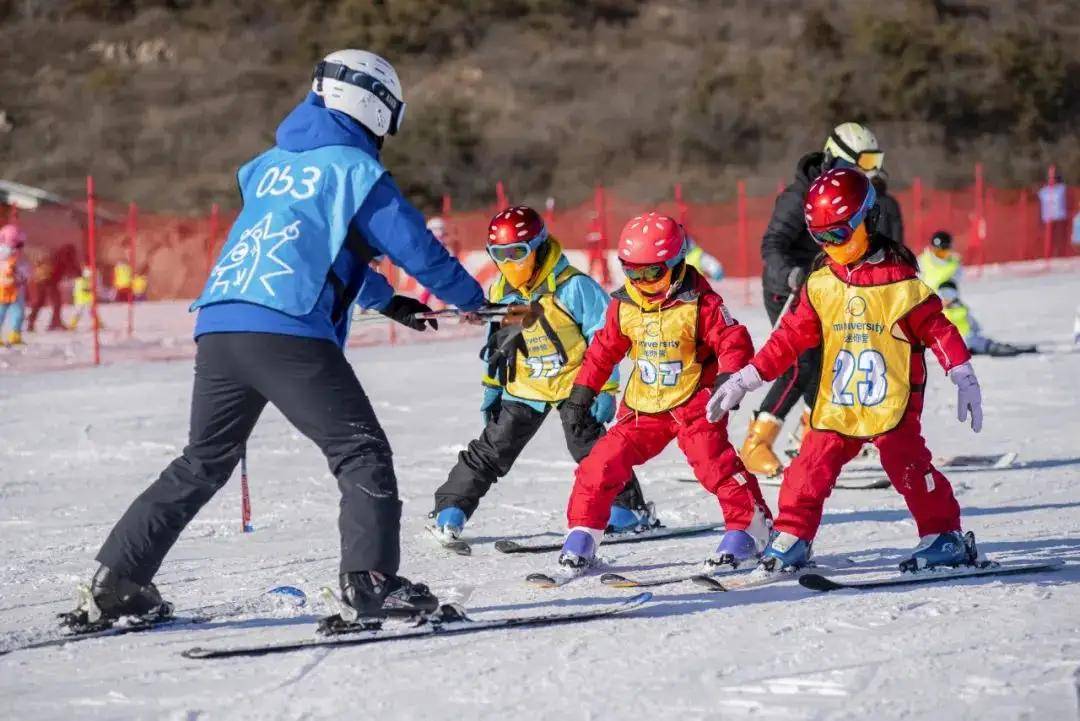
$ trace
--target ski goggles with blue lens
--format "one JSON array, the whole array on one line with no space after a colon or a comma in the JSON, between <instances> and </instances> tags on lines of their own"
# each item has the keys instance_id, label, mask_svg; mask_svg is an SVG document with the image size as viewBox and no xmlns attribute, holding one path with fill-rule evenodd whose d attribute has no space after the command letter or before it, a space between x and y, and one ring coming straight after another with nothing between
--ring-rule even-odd
<instances>
[{"instance_id":1,"label":"ski goggles with blue lens","mask_svg":"<svg viewBox=\"0 0 1080 721\"><path fill-rule=\"evenodd\" d=\"M664 263L640 266L623 265L623 271L627 278L634 282L655 282L664 277L668 270L668 266Z\"/></svg>"},{"instance_id":2,"label":"ski goggles with blue lens","mask_svg":"<svg viewBox=\"0 0 1080 721\"><path fill-rule=\"evenodd\" d=\"M549 237L546 228L530 241L510 244L488 245L487 250L492 260L498 263L505 262L521 262L539 247Z\"/></svg>"},{"instance_id":3,"label":"ski goggles with blue lens","mask_svg":"<svg viewBox=\"0 0 1080 721\"><path fill-rule=\"evenodd\" d=\"M329 63L322 61L316 66L312 77L312 81L320 81L319 86L321 90L321 80L328 79L340 81L366 90L375 96L387 107L391 114L389 133L394 135L401 126L405 114L406 102L398 98L380 81L372 75L360 71L354 70L343 64L337 63Z\"/></svg>"},{"instance_id":4,"label":"ski goggles with blue lens","mask_svg":"<svg viewBox=\"0 0 1080 721\"><path fill-rule=\"evenodd\" d=\"M854 216L848 221L820 231L809 230L812 237L815 242L820 245L843 245L849 241L857 228L861 225L866 215L867 209L864 207Z\"/></svg>"}]
</instances>

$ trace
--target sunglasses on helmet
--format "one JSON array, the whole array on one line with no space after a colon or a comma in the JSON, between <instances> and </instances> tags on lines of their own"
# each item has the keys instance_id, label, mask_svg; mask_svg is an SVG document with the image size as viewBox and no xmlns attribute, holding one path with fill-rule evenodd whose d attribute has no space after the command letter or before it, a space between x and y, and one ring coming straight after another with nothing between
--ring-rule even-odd
<instances>
[{"instance_id":1,"label":"sunglasses on helmet","mask_svg":"<svg viewBox=\"0 0 1080 721\"><path fill-rule=\"evenodd\" d=\"M548 235L546 229L530 240L518 243L497 245L487 245L488 255L497 263L508 262L520 262L524 260L532 253L547 239Z\"/></svg>"},{"instance_id":2,"label":"sunglasses on helmet","mask_svg":"<svg viewBox=\"0 0 1080 721\"><path fill-rule=\"evenodd\" d=\"M654 282L663 278L668 269L665 263L643 266L628 266L624 265L624 272L628 279L634 282Z\"/></svg>"}]
</instances>

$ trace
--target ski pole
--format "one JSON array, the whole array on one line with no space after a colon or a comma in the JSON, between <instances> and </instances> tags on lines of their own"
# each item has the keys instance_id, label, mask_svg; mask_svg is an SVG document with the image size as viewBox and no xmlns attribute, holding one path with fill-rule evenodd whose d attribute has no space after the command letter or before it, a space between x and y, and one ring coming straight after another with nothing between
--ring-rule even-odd
<instances>
[{"instance_id":1,"label":"ski pole","mask_svg":"<svg viewBox=\"0 0 1080 721\"><path fill-rule=\"evenodd\" d=\"M787 313L791 306L795 297L796 293L792 292L788 297L783 306L775 322L772 327L772 331L775 331L779 326L783 318Z\"/></svg>"},{"instance_id":2,"label":"ski pole","mask_svg":"<svg viewBox=\"0 0 1080 721\"><path fill-rule=\"evenodd\" d=\"M241 450L240 464L241 472L241 497L242 532L246 533L253 532L253 527L251 523L251 509L247 471L246 450L246 443Z\"/></svg>"}]
</instances>

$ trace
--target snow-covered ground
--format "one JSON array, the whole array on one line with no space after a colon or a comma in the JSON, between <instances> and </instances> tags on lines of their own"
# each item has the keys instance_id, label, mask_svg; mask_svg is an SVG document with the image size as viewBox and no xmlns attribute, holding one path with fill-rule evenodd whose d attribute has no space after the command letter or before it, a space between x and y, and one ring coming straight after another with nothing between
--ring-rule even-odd
<instances>
[{"instance_id":1,"label":"snow-covered ground","mask_svg":"<svg viewBox=\"0 0 1080 721\"><path fill-rule=\"evenodd\" d=\"M320 607L240 617L203 625L0 656L1 717L25 719L119 718L626 719L1068 719L1077 715L1080 656L1080 564L1051 574L949 583L883 592L816 594L790 583L730 594L705 594L692 585L659 588L652 603L628 617L586 624L224 661L185 660L184 648L310 637ZM73 588L92 574L94 553L121 511L185 443L191 360L127 363L40 373L29 349L0 371L0 645L51 626L53 614L70 608ZM404 505L404 573L439 590L475 586L469 605L476 617L598 606L628 594L587 579L558 590L540 591L521 582L526 573L550 566L553 556L500 556L491 540L560 532L573 467L554 421L549 422L508 477L494 488L468 528L476 549L471 559L448 555L422 535L433 492L480 424L475 340L356 349L349 354L392 439ZM924 429L937 454L1017 450L1022 463L1017 468L952 474L968 528L978 533L983 550L1000 559L1080 558L1080 352L976 362L986 402L986 428L978 437L954 420L954 392L934 363ZM337 490L317 449L268 409L248 446L255 533L240 533L238 482L227 485L183 535L160 572L158 585L182 609L250 596L279 583L298 585L315 598L319 586L337 581ZM965 297L990 335L1001 340L1068 343L1080 294L1080 274L1074 269L1037 276L994 275L964 283ZM831 497L816 547L822 564L887 569L918 539L900 497L892 491L838 491ZM641 470L646 492L669 525L719 519L715 503L696 485L674 481L689 472L674 446ZM642 573L687 570L711 549L715 536L605 548L615 569ZM760 343L767 330L763 312L732 305ZM741 442L751 402L732 423L732 435Z\"/></svg>"}]
</instances>

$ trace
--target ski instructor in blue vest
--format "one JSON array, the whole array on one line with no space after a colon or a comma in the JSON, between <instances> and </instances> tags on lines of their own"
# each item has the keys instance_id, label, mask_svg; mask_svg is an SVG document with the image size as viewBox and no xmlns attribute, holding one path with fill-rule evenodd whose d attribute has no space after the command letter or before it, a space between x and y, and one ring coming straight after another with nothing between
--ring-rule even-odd
<instances>
[{"instance_id":1,"label":"ski instructor in blue vest","mask_svg":"<svg viewBox=\"0 0 1080 721\"><path fill-rule=\"evenodd\" d=\"M199 298L195 301L197 346L189 445L127 509L96 556L100 564L84 609L89 620L107 624L121 616L157 617L172 612L151 581L183 529L229 478L264 407L269 402L323 451L340 488L341 583L344 616L379 619L388 613L435 610L438 601L425 586L398 576L401 504L388 440L343 351L354 301L421 332L427 322L414 315L431 309L416 299L394 294L387 280L369 266L371 259L386 256L446 303L470 312L486 303L481 287L426 228L423 216L411 206L379 161L383 141L400 130L406 107L397 73L387 60L367 51L343 50L329 54L314 70L311 93L279 124L275 145L240 168L237 176L244 204Z\"/></svg>"}]
</instances>

